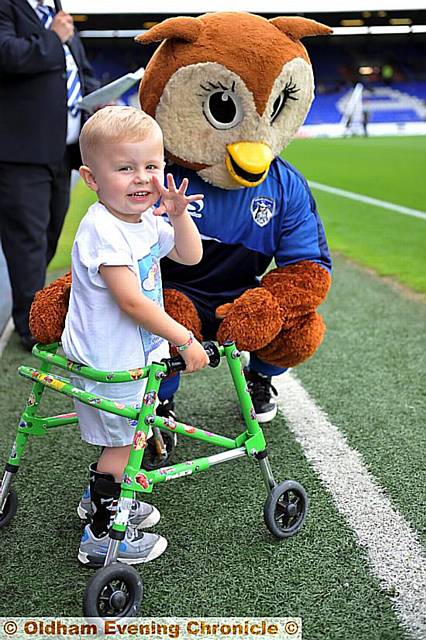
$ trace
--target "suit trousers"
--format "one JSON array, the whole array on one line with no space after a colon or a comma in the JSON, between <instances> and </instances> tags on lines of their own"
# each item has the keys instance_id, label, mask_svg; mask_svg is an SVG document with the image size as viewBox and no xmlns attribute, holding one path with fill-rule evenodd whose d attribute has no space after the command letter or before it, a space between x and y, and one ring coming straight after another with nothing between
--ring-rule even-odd
<instances>
[{"instance_id":1,"label":"suit trousers","mask_svg":"<svg viewBox=\"0 0 426 640\"><path fill-rule=\"evenodd\" d=\"M62 162L51 164L31 164L0 162L0 237L8 268L11 283L13 304L12 315L17 333L21 336L28 336L30 332L28 324L29 312L35 293L44 286L47 266L54 256L66 213L69 207L71 166L68 148Z\"/></svg>"}]
</instances>

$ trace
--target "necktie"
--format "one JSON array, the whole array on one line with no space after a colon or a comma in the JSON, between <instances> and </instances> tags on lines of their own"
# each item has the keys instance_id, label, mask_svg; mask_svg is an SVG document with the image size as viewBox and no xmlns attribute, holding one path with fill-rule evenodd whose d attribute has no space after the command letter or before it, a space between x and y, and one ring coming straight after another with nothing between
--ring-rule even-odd
<instances>
[{"instance_id":1,"label":"necktie","mask_svg":"<svg viewBox=\"0 0 426 640\"><path fill-rule=\"evenodd\" d=\"M77 65L68 46L64 45L66 65L67 83L67 106L72 116L76 116L79 110L78 103L82 96L80 79L79 78Z\"/></svg>"},{"instance_id":2,"label":"necktie","mask_svg":"<svg viewBox=\"0 0 426 640\"><path fill-rule=\"evenodd\" d=\"M53 20L54 12L52 8L41 4L39 4L36 9L36 11L39 17L46 29L48 29Z\"/></svg>"},{"instance_id":3,"label":"necktie","mask_svg":"<svg viewBox=\"0 0 426 640\"><path fill-rule=\"evenodd\" d=\"M78 73L78 69L69 47L65 44L63 45L65 56L67 83L67 106L72 116L76 116L79 110L78 105L79 100L82 98L81 85ZM42 4L38 4L36 11L45 28L48 29L53 21L54 11L52 8Z\"/></svg>"}]
</instances>

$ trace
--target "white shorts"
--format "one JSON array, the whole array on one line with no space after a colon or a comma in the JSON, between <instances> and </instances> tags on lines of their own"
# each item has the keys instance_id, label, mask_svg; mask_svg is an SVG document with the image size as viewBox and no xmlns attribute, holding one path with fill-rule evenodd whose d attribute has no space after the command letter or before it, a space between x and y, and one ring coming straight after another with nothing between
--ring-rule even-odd
<instances>
[{"instance_id":1,"label":"white shorts","mask_svg":"<svg viewBox=\"0 0 426 640\"><path fill-rule=\"evenodd\" d=\"M74 399L75 409L78 417L82 440L90 444L108 447L118 447L132 444L137 421L97 409ZM71 382L76 387L97 395L103 398L139 409L142 401L146 380L141 380L122 383L103 383L82 378L71 374Z\"/></svg>"}]
</instances>

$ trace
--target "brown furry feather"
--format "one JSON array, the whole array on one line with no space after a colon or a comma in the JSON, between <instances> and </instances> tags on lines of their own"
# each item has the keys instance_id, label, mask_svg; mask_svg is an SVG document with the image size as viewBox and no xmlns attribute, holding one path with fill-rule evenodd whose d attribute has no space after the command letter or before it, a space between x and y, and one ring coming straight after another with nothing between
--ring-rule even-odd
<instances>
[{"instance_id":1,"label":"brown furry feather","mask_svg":"<svg viewBox=\"0 0 426 640\"><path fill-rule=\"evenodd\" d=\"M275 298L278 302L282 312L283 326L291 326L294 319L313 311L324 301L331 284L331 276L325 268L314 262L304 261L295 264L273 269L262 278L261 283Z\"/></svg>"},{"instance_id":2,"label":"brown furry feather","mask_svg":"<svg viewBox=\"0 0 426 640\"><path fill-rule=\"evenodd\" d=\"M63 331L65 319L68 307L69 297L71 286L71 273L68 273L36 293L30 312L29 324L32 335L41 343L46 344L59 341Z\"/></svg>"},{"instance_id":3,"label":"brown furry feather","mask_svg":"<svg viewBox=\"0 0 426 640\"><path fill-rule=\"evenodd\" d=\"M305 361L315 352L322 342L325 332L325 325L321 316L316 311L296 319L290 329L283 329L273 341L265 347L257 351L256 354L259 358L273 365L281 367L293 367Z\"/></svg>"},{"instance_id":4,"label":"brown furry feather","mask_svg":"<svg viewBox=\"0 0 426 640\"><path fill-rule=\"evenodd\" d=\"M278 303L266 289L254 288L243 293L232 305L221 324L217 334L218 341L222 343L228 339L234 340L238 348L242 350L254 351L267 344L279 333L282 325L281 313ZM221 315L225 310L223 305L217 309L217 314Z\"/></svg>"},{"instance_id":5,"label":"brown furry feather","mask_svg":"<svg viewBox=\"0 0 426 640\"><path fill-rule=\"evenodd\" d=\"M201 328L201 322L196 309L191 300L185 294L173 289L164 289L164 302L166 311L173 319L182 324L193 333L197 340L202 341Z\"/></svg>"}]
</instances>

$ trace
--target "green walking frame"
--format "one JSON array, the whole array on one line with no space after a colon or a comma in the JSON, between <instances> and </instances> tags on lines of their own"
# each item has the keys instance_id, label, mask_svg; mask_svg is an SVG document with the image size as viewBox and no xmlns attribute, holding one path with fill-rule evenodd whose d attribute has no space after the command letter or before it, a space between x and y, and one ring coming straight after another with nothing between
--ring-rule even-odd
<instances>
[{"instance_id":1,"label":"green walking frame","mask_svg":"<svg viewBox=\"0 0 426 640\"><path fill-rule=\"evenodd\" d=\"M42 436L53 428L79 424L75 412L42 418L37 413L43 392L46 387L100 410L126 417L135 422L135 433L122 483L116 516L109 533L110 540L103 567L97 571L88 583L83 603L84 615L95 618L135 616L142 600L143 588L139 574L133 567L117 562L119 546L125 535L131 506L135 494L151 493L156 484L205 471L214 465L239 458L248 457L258 462L267 493L264 509L265 523L273 535L281 539L294 535L303 525L309 505L305 489L297 482L289 480L276 484L267 455L265 437L256 417L245 379L239 352L232 341L220 346L210 342L203 344L212 367L218 367L222 358L226 358L239 402L246 429L234 439L165 417L157 416L155 410L161 380L172 373L184 370L186 364L179 355L145 367L124 371L105 372L68 360L57 353L58 343L33 347L33 355L42 361L38 369L26 366L19 366L19 374L33 382L27 405L20 418L15 441L6 465L0 488L0 528L5 527L17 512L17 497L11 483L19 468L29 436ZM169 457L161 434L171 433L202 441L225 450L218 453L158 468L143 467L144 455L147 449L150 428L158 439L160 452L167 461ZM148 378L140 410L109 400L75 387L70 379L50 373L53 366L91 380L114 384Z\"/></svg>"}]
</instances>

